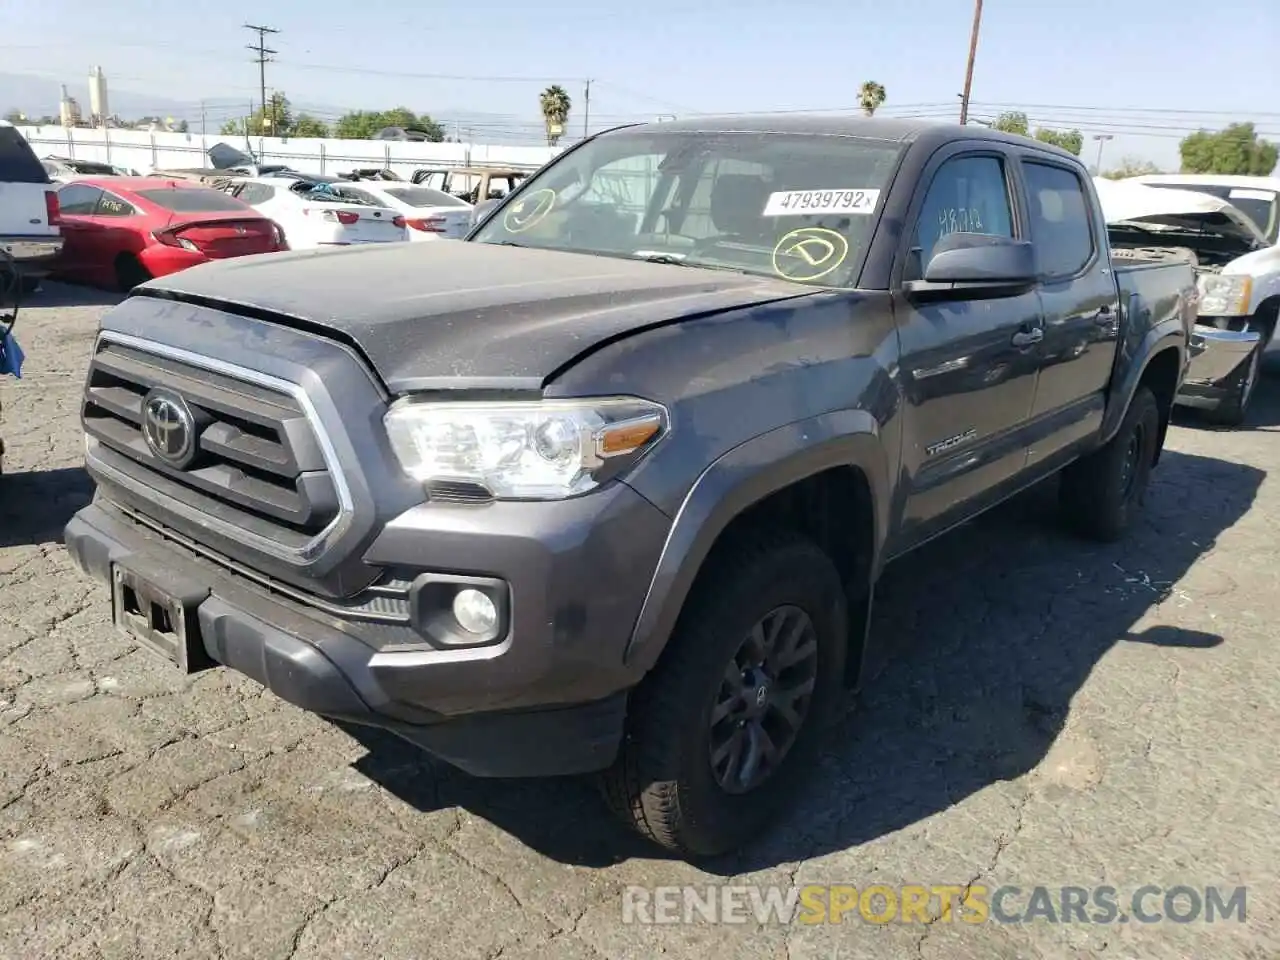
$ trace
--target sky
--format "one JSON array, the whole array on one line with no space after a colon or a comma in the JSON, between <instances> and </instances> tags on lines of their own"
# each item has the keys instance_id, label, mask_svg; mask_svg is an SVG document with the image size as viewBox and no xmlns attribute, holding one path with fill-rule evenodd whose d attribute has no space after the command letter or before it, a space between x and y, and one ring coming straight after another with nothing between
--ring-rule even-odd
<instances>
[{"instance_id":1,"label":"sky","mask_svg":"<svg viewBox=\"0 0 1280 960\"><path fill-rule=\"evenodd\" d=\"M696 113L856 109L858 85L869 79L888 90L884 114L957 118L974 9L972 0L917 0L899 5L851 0L811 0L795 5L775 0L565 0L423 3L419 0L264 0L237 8L221 0L189 0L160 6L138 0L0 0L0 69L83 84L90 66L102 65L111 89L207 103L210 122L245 112L241 104L257 98L258 76L244 19L281 30L267 41L278 52L267 68L267 84L298 102L341 108L381 108L402 104L422 113L495 113L480 124L537 141L539 89L558 81L574 99L570 129L581 130L584 81L590 77L590 126L592 131L617 122ZM1101 145L1104 169L1131 155L1176 170L1178 140L1190 131L1252 119L1262 134L1280 142L1280 0L1164 0L1154 5L1105 0L985 0L973 83L971 116L986 120L1007 109L1022 109L1036 125L1079 129L1087 136L1083 159L1092 164Z\"/></svg>"}]
</instances>

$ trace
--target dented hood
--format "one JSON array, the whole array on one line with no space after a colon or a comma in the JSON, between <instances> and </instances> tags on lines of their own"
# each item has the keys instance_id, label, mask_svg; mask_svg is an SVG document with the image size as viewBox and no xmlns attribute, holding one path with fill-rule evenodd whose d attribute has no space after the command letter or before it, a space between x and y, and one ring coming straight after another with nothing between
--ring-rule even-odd
<instances>
[{"instance_id":1,"label":"dented hood","mask_svg":"<svg viewBox=\"0 0 1280 960\"><path fill-rule=\"evenodd\" d=\"M1131 181L1116 181L1103 178L1093 178L1107 224L1125 222L1149 223L1195 232L1207 230L1242 240L1251 248L1266 245L1266 240L1249 218L1228 202L1208 194L1187 190L1149 186Z\"/></svg>"}]
</instances>

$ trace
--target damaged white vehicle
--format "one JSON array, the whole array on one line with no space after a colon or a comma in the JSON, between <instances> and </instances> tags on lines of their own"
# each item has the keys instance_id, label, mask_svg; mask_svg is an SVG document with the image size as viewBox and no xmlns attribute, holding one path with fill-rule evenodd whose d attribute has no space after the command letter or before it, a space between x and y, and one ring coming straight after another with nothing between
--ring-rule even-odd
<instances>
[{"instance_id":1,"label":"damaged white vehicle","mask_svg":"<svg viewBox=\"0 0 1280 960\"><path fill-rule=\"evenodd\" d=\"M1150 186L1131 180L1094 179L1106 219L1113 248L1119 251L1159 247L1187 248L1195 257L1199 282L1198 318L1192 338L1189 367L1177 403L1202 409L1216 422L1234 427L1243 423L1258 380L1263 353L1275 334L1280 303L1280 251L1251 218L1227 200L1199 191Z\"/></svg>"}]
</instances>

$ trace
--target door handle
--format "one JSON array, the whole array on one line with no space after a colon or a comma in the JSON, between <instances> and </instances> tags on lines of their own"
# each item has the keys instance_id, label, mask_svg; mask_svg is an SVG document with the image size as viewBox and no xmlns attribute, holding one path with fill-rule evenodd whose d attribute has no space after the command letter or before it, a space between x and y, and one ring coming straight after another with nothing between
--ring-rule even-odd
<instances>
[{"instance_id":1,"label":"door handle","mask_svg":"<svg viewBox=\"0 0 1280 960\"><path fill-rule=\"evenodd\" d=\"M1117 313L1113 307L1107 305L1098 309L1094 316L1095 323L1102 325L1111 325L1116 321Z\"/></svg>"},{"instance_id":2,"label":"door handle","mask_svg":"<svg viewBox=\"0 0 1280 960\"><path fill-rule=\"evenodd\" d=\"M1020 330L1013 335L1012 340L1012 344L1016 347L1025 347L1033 345L1043 340L1044 333L1042 328L1036 327L1029 330Z\"/></svg>"}]
</instances>

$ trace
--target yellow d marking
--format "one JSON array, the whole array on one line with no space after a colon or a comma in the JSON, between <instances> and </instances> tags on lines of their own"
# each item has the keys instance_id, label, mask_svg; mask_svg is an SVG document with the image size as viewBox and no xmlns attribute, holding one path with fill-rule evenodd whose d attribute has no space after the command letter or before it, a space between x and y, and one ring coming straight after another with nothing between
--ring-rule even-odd
<instances>
[{"instance_id":1,"label":"yellow d marking","mask_svg":"<svg viewBox=\"0 0 1280 960\"><path fill-rule=\"evenodd\" d=\"M504 216L503 224L508 233L517 234L527 231L540 222L549 214L557 199L557 193L549 188L542 188L532 193L529 197L523 198Z\"/></svg>"},{"instance_id":2,"label":"yellow d marking","mask_svg":"<svg viewBox=\"0 0 1280 960\"><path fill-rule=\"evenodd\" d=\"M848 241L837 231L819 227L804 227L789 232L780 239L773 250L772 263L775 272L785 278L798 281L813 281L828 275L835 270L845 261L849 250ZM791 262L783 264L780 258L788 258Z\"/></svg>"}]
</instances>

